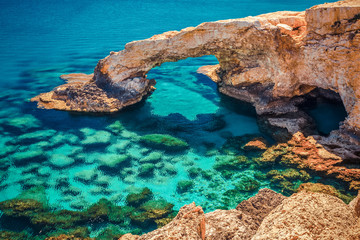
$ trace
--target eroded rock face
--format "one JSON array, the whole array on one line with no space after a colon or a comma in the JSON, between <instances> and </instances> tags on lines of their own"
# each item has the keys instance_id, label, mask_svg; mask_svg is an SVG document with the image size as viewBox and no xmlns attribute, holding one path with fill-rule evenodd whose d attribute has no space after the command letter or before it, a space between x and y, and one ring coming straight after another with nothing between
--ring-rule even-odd
<instances>
[{"instance_id":1,"label":"eroded rock face","mask_svg":"<svg viewBox=\"0 0 360 240\"><path fill-rule=\"evenodd\" d=\"M305 137L300 131L292 136L292 139L285 143L281 143L271 147L263 153L261 158L258 159L259 163L266 165L279 161L283 164L289 166L295 166L301 169L309 169L318 172L319 174L323 174L335 177L349 183L350 189L359 190L360 188L360 169L356 168L349 168L344 165L345 161L339 156L330 152L321 145L317 141L313 136Z\"/></svg>"},{"instance_id":2,"label":"eroded rock face","mask_svg":"<svg viewBox=\"0 0 360 240\"><path fill-rule=\"evenodd\" d=\"M355 215L351 208L339 199L330 195L319 193L305 192L301 192L291 196L285 200L264 219L256 234L252 238L252 240L271 239L318 239L357 239L356 233L354 229L358 219Z\"/></svg>"},{"instance_id":3,"label":"eroded rock face","mask_svg":"<svg viewBox=\"0 0 360 240\"><path fill-rule=\"evenodd\" d=\"M192 203L182 207L176 217L168 224L163 227L149 233L143 235L139 237L135 236L127 235L119 239L123 240L129 239L146 240L152 240L175 239L184 239L205 240L205 215L201 207L194 204L196 203Z\"/></svg>"},{"instance_id":4,"label":"eroded rock face","mask_svg":"<svg viewBox=\"0 0 360 240\"><path fill-rule=\"evenodd\" d=\"M33 99L42 107L78 111L100 111L104 112L115 111L141 100L144 95L151 90L145 74L154 67L166 62L206 55L215 55L220 63L216 66L204 67L200 70L219 84L219 90L225 94L253 103L259 113L272 111L278 108L279 100L284 100L307 93L317 87L333 90L339 93L349 114L346 124L347 129L356 132L360 129L360 85L360 67L360 23L359 18L360 2L356 0L348 0L339 2L319 5L302 12L279 12L244 18L203 23L196 27L191 27L178 31L172 31L157 35L145 40L128 43L123 51L113 52L104 59L100 60L95 69L93 79L86 84L73 86L61 86L62 92L54 90L51 94L41 95ZM101 94L93 99L88 93L89 84L96 85ZM296 111L296 107L290 104L282 110ZM106 103L95 107L97 102ZM81 100L72 96L76 95L81 96ZM57 102L63 101L64 105Z\"/></svg>"},{"instance_id":5,"label":"eroded rock face","mask_svg":"<svg viewBox=\"0 0 360 240\"><path fill-rule=\"evenodd\" d=\"M327 194L302 191L287 198L269 189L261 189L257 195L239 204L236 209L228 210L217 210L213 212L205 214L202 212L201 207L196 207L194 203L187 205L180 209L178 216L171 222L165 226L150 233L139 236L128 234L122 236L119 240L177 239L200 240L231 240L287 239L297 240L304 239L335 239L353 240L360 238L359 203L359 197L355 199L348 205L338 198Z\"/></svg>"},{"instance_id":6,"label":"eroded rock face","mask_svg":"<svg viewBox=\"0 0 360 240\"><path fill-rule=\"evenodd\" d=\"M256 232L261 223L266 216L283 201L286 197L271 190L266 188L259 190L257 195L247 200L243 201L233 210L217 210L213 212L205 214L206 228L206 239L226 240L227 239L250 239Z\"/></svg>"},{"instance_id":7,"label":"eroded rock face","mask_svg":"<svg viewBox=\"0 0 360 240\"><path fill-rule=\"evenodd\" d=\"M286 197L269 189L266 188L259 190L258 194L257 194L253 197L247 200L242 201L236 208L236 210L240 211L252 217L253 220L257 227L255 228L257 229L265 217L275 208L282 203L282 201L287 198Z\"/></svg>"}]
</instances>

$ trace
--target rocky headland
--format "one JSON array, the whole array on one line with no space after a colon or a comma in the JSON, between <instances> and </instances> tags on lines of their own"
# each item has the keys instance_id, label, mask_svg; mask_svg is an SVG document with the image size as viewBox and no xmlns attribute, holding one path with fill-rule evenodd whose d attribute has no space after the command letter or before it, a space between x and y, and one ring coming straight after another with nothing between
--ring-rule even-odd
<instances>
[{"instance_id":1,"label":"rocky headland","mask_svg":"<svg viewBox=\"0 0 360 240\"><path fill-rule=\"evenodd\" d=\"M272 164L276 162L334 177L349 184L350 189L360 190L360 169L351 166L360 162L360 0L347 0L315 6L303 12L279 12L244 18L202 23L198 26L156 35L148 39L128 43L123 51L113 53L98 62L93 74L71 74L60 77L68 82L32 99L42 108L84 112L115 112L140 101L155 89L155 80L146 79L147 72L163 63L207 55L214 55L219 61L218 65L201 67L198 72L206 75L218 84L219 92L253 104L258 115L260 128L282 143L268 148L259 140L251 141L246 148L260 148L263 152L258 164ZM200 206L193 204L182 207L176 217L164 227L140 236L128 234L122 236L120 240L143 239L339 239L360 239L360 203L358 197L348 205L339 199L340 193L320 185L307 184L298 188L299 192L287 197L264 188L254 197L242 202L234 210L219 210L205 214ZM301 109L301 105L310 99L319 97L343 102L349 117L334 131L328 136L319 136L313 126L313 120ZM281 180L282 176L274 174Z\"/></svg>"}]
</instances>

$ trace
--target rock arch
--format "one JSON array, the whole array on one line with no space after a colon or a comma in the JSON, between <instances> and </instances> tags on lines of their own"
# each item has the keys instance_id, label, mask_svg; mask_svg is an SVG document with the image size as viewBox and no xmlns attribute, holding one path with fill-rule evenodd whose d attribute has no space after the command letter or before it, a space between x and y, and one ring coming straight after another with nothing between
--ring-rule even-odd
<instances>
[{"instance_id":1,"label":"rock arch","mask_svg":"<svg viewBox=\"0 0 360 240\"><path fill-rule=\"evenodd\" d=\"M113 112L140 101L144 96L153 90L154 81L146 79L146 73L154 67L166 62L206 55L215 55L220 65L203 67L199 70L218 82L220 91L228 95L253 103L258 113L285 111L296 111L296 107L290 104L285 108L278 107L293 97L305 94L317 87L332 90L339 93L349 115L345 125L348 130L359 134L360 124L360 20L360 2L355 0L348 0L313 7L304 12L279 12L246 18L203 23L196 27L191 27L178 31L167 32L144 40L128 43L123 51L110 53L106 58L99 61L93 75L69 75L62 78L70 80L67 84L58 87L49 93L41 94L31 100L38 101L39 107L73 111Z\"/></svg>"}]
</instances>

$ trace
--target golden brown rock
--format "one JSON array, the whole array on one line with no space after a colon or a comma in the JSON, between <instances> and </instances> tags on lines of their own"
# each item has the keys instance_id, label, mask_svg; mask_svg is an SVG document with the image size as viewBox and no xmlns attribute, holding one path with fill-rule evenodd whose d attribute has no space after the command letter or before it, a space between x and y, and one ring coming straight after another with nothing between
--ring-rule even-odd
<instances>
[{"instance_id":1,"label":"golden brown rock","mask_svg":"<svg viewBox=\"0 0 360 240\"><path fill-rule=\"evenodd\" d=\"M291 140L286 143L281 143L269 148L263 153L261 158L257 159L259 164L273 164L278 158L281 163L288 165L295 165L299 168L309 169L338 178L350 184L350 189L354 189L356 190L360 189L360 169L354 168L349 168L340 165L343 163L342 158L328 151L311 136L306 137L300 132L294 134Z\"/></svg>"},{"instance_id":2,"label":"golden brown rock","mask_svg":"<svg viewBox=\"0 0 360 240\"><path fill-rule=\"evenodd\" d=\"M194 204L196 203L192 203L182 207L176 217L169 223L163 227L146 234L140 236L137 240L152 240L179 239L183 239L204 240L205 232L205 215L201 207Z\"/></svg>"},{"instance_id":3,"label":"golden brown rock","mask_svg":"<svg viewBox=\"0 0 360 240\"><path fill-rule=\"evenodd\" d=\"M72 235L60 234L62 235L60 235L56 237L49 237L44 240L96 240L93 238L86 238L76 237Z\"/></svg>"},{"instance_id":4,"label":"golden brown rock","mask_svg":"<svg viewBox=\"0 0 360 240\"><path fill-rule=\"evenodd\" d=\"M331 195L337 197L341 199L346 203L349 203L353 198L353 197L340 193L339 191L332 186L319 183L315 183L307 182L309 183L304 183L299 186L297 190L297 192L303 191L314 192L322 193Z\"/></svg>"},{"instance_id":5,"label":"golden brown rock","mask_svg":"<svg viewBox=\"0 0 360 240\"><path fill-rule=\"evenodd\" d=\"M75 73L71 73L73 74L69 74L61 75L60 78L68 83L75 82L83 82L83 83L91 81L93 78L93 74Z\"/></svg>"},{"instance_id":6,"label":"golden brown rock","mask_svg":"<svg viewBox=\"0 0 360 240\"><path fill-rule=\"evenodd\" d=\"M88 85L70 87L67 95L45 95L32 99L39 102L40 107L79 111L115 111L141 100L145 93L151 91L150 85L145 79L140 85L138 81L134 86L130 86L133 79L144 79L149 70L164 63L192 57L199 57L205 55L215 55L219 62L219 66L207 67L201 70L219 84L219 90L226 94L257 104L257 110L261 112L270 104L278 99L305 94L317 87L332 90L339 93L349 115L345 125L349 130L357 132L360 128L360 43L360 23L359 18L360 2L355 0L346 0L338 2L315 6L304 12L279 12L244 18L203 23L196 27L191 27L178 31L172 31L157 35L145 40L128 43L123 51L112 53L104 59L100 60L95 69L93 79L97 86L114 97L120 99L114 106L100 105L96 108L92 107L92 99L89 95L80 96L83 91ZM255 91L255 94L242 94L242 89L255 84L260 86L265 91ZM102 94L94 101L98 103L102 97L106 103L110 101L107 94ZM73 93L78 93L84 103L79 105L80 100L72 98ZM68 104L59 104L60 100ZM68 103L74 100L75 104ZM52 101L58 102L52 105Z\"/></svg>"},{"instance_id":7,"label":"golden brown rock","mask_svg":"<svg viewBox=\"0 0 360 240\"><path fill-rule=\"evenodd\" d=\"M137 235L133 235L129 233L127 234L126 234L120 237L119 240L136 240L140 237Z\"/></svg>"},{"instance_id":8,"label":"golden brown rock","mask_svg":"<svg viewBox=\"0 0 360 240\"><path fill-rule=\"evenodd\" d=\"M243 148L245 149L243 150L266 150L267 148L267 147L266 143L264 139L260 138L261 139L255 139L245 144Z\"/></svg>"},{"instance_id":9,"label":"golden brown rock","mask_svg":"<svg viewBox=\"0 0 360 240\"><path fill-rule=\"evenodd\" d=\"M359 235L354 229L358 220L353 211L343 202L337 198L326 194L307 192L299 192L286 199L265 218L254 236L251 238L252 240L273 239L285 240L290 239L304 240L315 239L342 239L347 240L354 239L358 239Z\"/></svg>"}]
</instances>

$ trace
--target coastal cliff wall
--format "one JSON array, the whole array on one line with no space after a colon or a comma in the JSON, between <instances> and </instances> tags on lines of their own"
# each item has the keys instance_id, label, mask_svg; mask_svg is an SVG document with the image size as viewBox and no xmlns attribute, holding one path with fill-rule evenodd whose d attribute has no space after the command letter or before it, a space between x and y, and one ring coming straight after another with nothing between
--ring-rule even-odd
<instances>
[{"instance_id":1,"label":"coastal cliff wall","mask_svg":"<svg viewBox=\"0 0 360 240\"><path fill-rule=\"evenodd\" d=\"M360 0L347 0L334 3L329 3L313 7L303 12L279 12L244 18L202 23L198 26L186 28L180 31L170 31L144 40L128 43L123 51L110 53L110 55L98 62L93 75L70 75L72 81L55 89L49 93L41 94L31 100L38 101L40 107L74 111L103 112L114 112L139 101L153 89L154 82L146 79L146 73L153 68L165 62L176 61L190 57L199 57L205 55L215 55L220 65L203 67L199 70L210 77L219 84L219 90L223 93L253 103L259 114L273 110L276 102L280 99L286 99L305 94L316 88L329 89L339 93L349 115L345 125L351 131L358 132L360 128L360 92L359 88L360 68ZM296 108L291 107L285 110L296 112Z\"/></svg>"}]
</instances>

